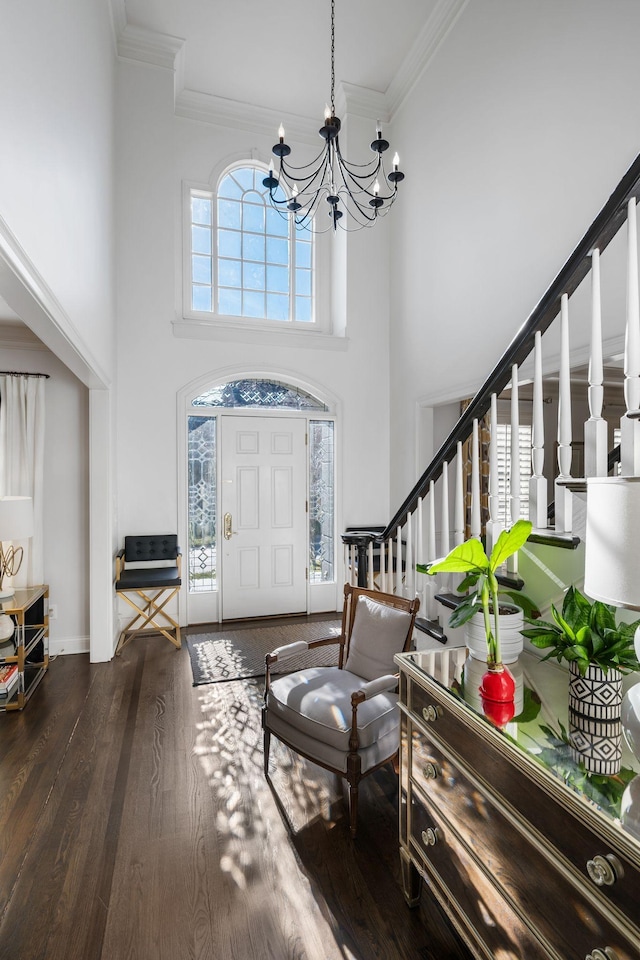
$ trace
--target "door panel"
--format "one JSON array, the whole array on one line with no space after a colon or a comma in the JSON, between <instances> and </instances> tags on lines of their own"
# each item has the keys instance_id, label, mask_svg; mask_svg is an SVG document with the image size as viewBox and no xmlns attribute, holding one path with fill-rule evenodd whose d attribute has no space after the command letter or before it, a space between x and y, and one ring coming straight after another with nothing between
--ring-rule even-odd
<instances>
[{"instance_id":1,"label":"door panel","mask_svg":"<svg viewBox=\"0 0 640 960\"><path fill-rule=\"evenodd\" d=\"M223 620L303 612L306 612L306 575L308 544L306 501L306 422L299 418L221 416L222 514L231 518L226 525L227 533L221 538L222 566L222 616Z\"/></svg>"}]
</instances>

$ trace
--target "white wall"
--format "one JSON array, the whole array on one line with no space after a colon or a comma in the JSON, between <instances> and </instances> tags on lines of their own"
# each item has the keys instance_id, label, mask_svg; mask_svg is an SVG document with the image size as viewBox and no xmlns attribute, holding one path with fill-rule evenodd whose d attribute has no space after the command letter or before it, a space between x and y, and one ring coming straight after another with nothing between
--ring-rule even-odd
<instances>
[{"instance_id":1,"label":"white wall","mask_svg":"<svg viewBox=\"0 0 640 960\"><path fill-rule=\"evenodd\" d=\"M305 381L336 400L340 414L340 456L344 493L340 522L346 524L384 523L389 517L389 485L386 467L389 454L388 290L386 268L386 224L345 237L320 236L320 241L332 245L337 239L346 258L346 281L339 280L347 315L347 338L340 349L328 349L317 341L312 349L279 337L182 339L174 335L172 323L180 313L182 250L181 221L182 181L206 183L229 162L253 155L268 162L273 138L174 117L173 110L173 75L168 72L122 61L119 66L118 126L118 462L119 534L177 528L177 511L176 396L183 387L209 374L270 373ZM362 150L368 150L370 121Z\"/></svg>"},{"instance_id":2,"label":"white wall","mask_svg":"<svg viewBox=\"0 0 640 960\"><path fill-rule=\"evenodd\" d=\"M407 177L393 222L391 372L392 500L399 503L409 488L405 480L427 466L414 463L414 425L417 399L463 396L481 384L640 150L640 68L636 40L640 23L640 7L623 0L564 0L482 0L469 4L394 120L394 135Z\"/></svg>"},{"instance_id":3,"label":"white wall","mask_svg":"<svg viewBox=\"0 0 640 960\"><path fill-rule=\"evenodd\" d=\"M47 349L8 349L0 347L1 369L49 374L45 388L44 507L44 577L50 588L50 603L57 606L57 618L50 622L50 654L85 652L89 651L89 548L87 535L89 518L88 475L88 389Z\"/></svg>"},{"instance_id":4,"label":"white wall","mask_svg":"<svg viewBox=\"0 0 640 960\"><path fill-rule=\"evenodd\" d=\"M114 56L108 6L103 0L68 0L63 4L32 0L28 3L3 3L0 48L3 95L0 99L0 128L4 147L0 152L0 213L6 233L15 241L61 309L56 319L79 350L108 376L112 375L114 356L113 327L113 90Z\"/></svg>"}]
</instances>

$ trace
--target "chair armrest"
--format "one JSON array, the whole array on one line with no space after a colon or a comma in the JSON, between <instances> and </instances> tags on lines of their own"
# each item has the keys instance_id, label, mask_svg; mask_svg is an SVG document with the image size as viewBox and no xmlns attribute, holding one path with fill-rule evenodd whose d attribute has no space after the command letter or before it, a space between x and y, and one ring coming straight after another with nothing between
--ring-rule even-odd
<instances>
[{"instance_id":1,"label":"chair armrest","mask_svg":"<svg viewBox=\"0 0 640 960\"><path fill-rule=\"evenodd\" d=\"M352 705L356 706L360 703L375 696L381 692L395 688L398 685L399 675L385 675L368 682L358 691L352 694Z\"/></svg>"},{"instance_id":2,"label":"chair armrest","mask_svg":"<svg viewBox=\"0 0 640 960\"><path fill-rule=\"evenodd\" d=\"M115 579L116 583L120 579L123 567L124 567L124 558L125 552L124 548L117 552L115 559Z\"/></svg>"},{"instance_id":3,"label":"chair armrest","mask_svg":"<svg viewBox=\"0 0 640 960\"><path fill-rule=\"evenodd\" d=\"M300 640L275 648L267 657L270 663L274 663L278 660L283 660L319 646L338 644L341 642L341 635L322 638L318 638L310 641Z\"/></svg>"}]
</instances>

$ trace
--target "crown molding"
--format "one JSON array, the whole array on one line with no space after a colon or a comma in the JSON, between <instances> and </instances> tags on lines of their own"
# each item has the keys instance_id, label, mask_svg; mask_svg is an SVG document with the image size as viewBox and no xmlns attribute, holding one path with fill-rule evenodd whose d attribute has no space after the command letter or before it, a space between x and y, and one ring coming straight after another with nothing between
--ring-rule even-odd
<instances>
[{"instance_id":1,"label":"crown molding","mask_svg":"<svg viewBox=\"0 0 640 960\"><path fill-rule=\"evenodd\" d=\"M12 323L0 322L0 342L5 349L19 349L38 350L43 351L48 349L26 324L19 322Z\"/></svg>"},{"instance_id":2,"label":"crown molding","mask_svg":"<svg viewBox=\"0 0 640 960\"><path fill-rule=\"evenodd\" d=\"M175 71L176 67L176 60L182 52L185 45L184 39L151 31L127 24L118 34L117 51L119 57L144 63Z\"/></svg>"},{"instance_id":3,"label":"crown molding","mask_svg":"<svg viewBox=\"0 0 640 960\"><path fill-rule=\"evenodd\" d=\"M339 92L343 95L338 99L343 103L346 114L351 113L363 118L375 120L379 119L382 123L388 123L390 119L389 103L387 95L377 91L350 83L342 81L339 85Z\"/></svg>"},{"instance_id":4,"label":"crown molding","mask_svg":"<svg viewBox=\"0 0 640 960\"><path fill-rule=\"evenodd\" d=\"M390 115L394 115L409 94L464 10L470 0L439 0L430 16L386 91Z\"/></svg>"},{"instance_id":5,"label":"crown molding","mask_svg":"<svg viewBox=\"0 0 640 960\"><path fill-rule=\"evenodd\" d=\"M318 131L321 121L304 118L299 116L199 92L182 88L175 96L175 114L193 120L244 130L276 137L280 122L285 128L288 139L317 145L319 141Z\"/></svg>"}]
</instances>

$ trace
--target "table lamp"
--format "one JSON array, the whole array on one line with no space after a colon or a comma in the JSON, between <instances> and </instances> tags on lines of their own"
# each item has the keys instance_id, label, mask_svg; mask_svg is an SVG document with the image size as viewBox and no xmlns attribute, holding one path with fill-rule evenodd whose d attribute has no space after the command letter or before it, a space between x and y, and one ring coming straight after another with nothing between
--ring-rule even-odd
<instances>
[{"instance_id":1,"label":"table lamp","mask_svg":"<svg viewBox=\"0 0 640 960\"><path fill-rule=\"evenodd\" d=\"M599 477L587 479L587 510L585 548L585 568L584 591L589 597L617 607L640 610L640 477ZM622 704L622 727L627 744L640 762L640 683L636 683L627 691ZM640 776L636 776L628 785L622 799L621 820L629 831L640 839ZM635 633L634 644L636 655L640 661L640 628Z\"/></svg>"},{"instance_id":2,"label":"table lamp","mask_svg":"<svg viewBox=\"0 0 640 960\"><path fill-rule=\"evenodd\" d=\"M19 570L23 556L23 547L14 547L12 541L25 540L33 535L33 502L31 497L17 496L5 496L0 498L0 601L12 597L15 591L12 587L4 587L4 577L13 577Z\"/></svg>"}]
</instances>

